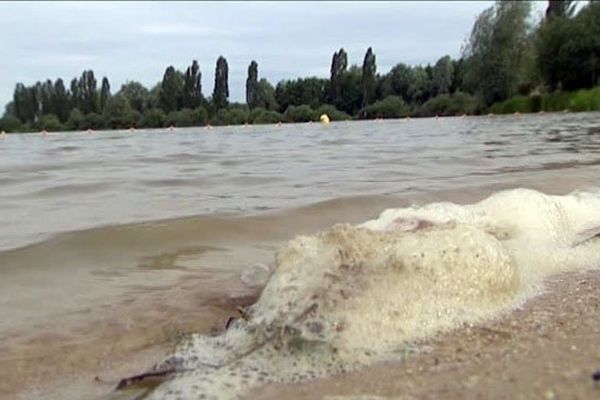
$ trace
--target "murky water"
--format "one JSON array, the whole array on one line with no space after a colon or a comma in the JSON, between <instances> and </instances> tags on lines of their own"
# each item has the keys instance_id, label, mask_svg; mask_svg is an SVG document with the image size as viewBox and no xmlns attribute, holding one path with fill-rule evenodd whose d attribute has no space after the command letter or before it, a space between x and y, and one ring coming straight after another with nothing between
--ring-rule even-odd
<instances>
[{"instance_id":1,"label":"murky water","mask_svg":"<svg viewBox=\"0 0 600 400\"><path fill-rule=\"evenodd\" d=\"M318 124L190 129L166 130L52 134L45 138L38 135L9 135L0 141L0 316L0 344L12 348L11 357L23 357L19 340L35 340L36 335L62 335L58 342L73 346L95 334L83 328L90 320L104 319L135 333L142 325L167 323L175 310L184 313L206 304L221 293L247 290L239 281L240 271L257 263L271 263L275 248L295 235L324 229L336 222L359 222L376 216L383 208L438 200L475 201L503 188L526 187L557 193L597 187L600 174L600 113L518 116L426 119L334 123L326 128ZM106 329L96 336L110 338L115 330ZM164 307L165 313L143 311ZM37 349L27 341L29 352Z\"/></svg>"}]
</instances>

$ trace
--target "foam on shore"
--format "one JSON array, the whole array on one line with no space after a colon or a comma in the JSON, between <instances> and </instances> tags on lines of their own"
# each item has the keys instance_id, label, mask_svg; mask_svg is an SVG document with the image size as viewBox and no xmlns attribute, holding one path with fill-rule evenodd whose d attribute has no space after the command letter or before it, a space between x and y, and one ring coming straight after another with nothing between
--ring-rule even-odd
<instances>
[{"instance_id":1,"label":"foam on shore","mask_svg":"<svg viewBox=\"0 0 600 400\"><path fill-rule=\"evenodd\" d=\"M237 399L250 388L268 382L295 382L361 367L377 361L401 357L415 350L414 342L465 324L475 324L495 317L515 307L537 292L545 278L556 273L600 267L600 192L575 193L565 196L551 196L530 190L519 189L498 193L474 205L439 203L384 211L379 218L357 226L342 224L316 235L297 237L277 252L275 269L256 304L223 335L216 337L196 335L182 345L174 355L154 368L161 371L173 366L188 371L161 385L149 397L156 399Z\"/></svg>"}]
</instances>

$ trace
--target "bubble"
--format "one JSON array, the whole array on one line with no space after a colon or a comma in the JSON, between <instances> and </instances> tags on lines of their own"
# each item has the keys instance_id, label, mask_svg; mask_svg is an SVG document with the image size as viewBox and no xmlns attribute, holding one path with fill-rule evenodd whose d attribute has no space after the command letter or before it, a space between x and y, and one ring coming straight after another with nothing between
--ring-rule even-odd
<instances>
[{"instance_id":1,"label":"bubble","mask_svg":"<svg viewBox=\"0 0 600 400\"><path fill-rule=\"evenodd\" d=\"M276 265L258 301L249 309L250 321L239 320L218 338L194 335L161 365L184 366L192 370L158 387L149 397L154 399L201 398L237 399L250 388L268 382L300 382L328 375L356 370L375 362L406 357L418 350L414 342L463 325L482 322L518 305L535 293L543 279L553 273L600 265L600 241L586 238L600 231L600 194L569 196L550 196L537 192L519 189L496 194L477 204L463 206L450 203L440 203L384 211L378 219L356 226L340 224L313 236L300 236L281 248L276 255Z\"/></svg>"}]
</instances>

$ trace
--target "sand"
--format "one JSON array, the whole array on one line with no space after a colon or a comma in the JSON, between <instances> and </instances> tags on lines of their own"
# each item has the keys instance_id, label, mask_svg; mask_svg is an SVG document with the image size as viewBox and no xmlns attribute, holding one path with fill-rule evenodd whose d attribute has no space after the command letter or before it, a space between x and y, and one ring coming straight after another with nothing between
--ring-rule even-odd
<instances>
[{"instance_id":1,"label":"sand","mask_svg":"<svg viewBox=\"0 0 600 400\"><path fill-rule=\"evenodd\" d=\"M247 399L348 399L519 399L600 399L600 382L594 383L592 373L600 370L600 272L557 275L547 282L545 293L527 302L522 308L483 326L465 327L423 343L425 351L401 362L390 362L375 366L366 370L303 384L271 386L258 389L248 395Z\"/></svg>"},{"instance_id":2,"label":"sand","mask_svg":"<svg viewBox=\"0 0 600 400\"><path fill-rule=\"evenodd\" d=\"M423 351L402 361L383 363L361 371L295 385L274 385L258 388L248 394L247 399L322 399L327 400L442 399L600 399L600 383L593 383L592 374L600 369L600 272L565 274L553 277L547 282L545 292L529 301L521 308L483 326L464 327L421 343ZM115 338L113 347L106 347L102 352L90 350L94 342L71 345L59 352L49 338L47 354L33 354L12 349L3 354L0 378L0 398L54 399L83 398L96 398L111 391L121 377L141 372L164 356L172 343L156 337L139 337L125 334ZM220 304L211 304L211 311L204 312L197 323L181 327L207 333L222 326L228 315L234 314L235 305L249 303L251 296L239 293ZM181 321L193 317L187 313L172 318ZM71 364L65 360L78 359ZM7 358L11 354L19 360Z\"/></svg>"}]
</instances>

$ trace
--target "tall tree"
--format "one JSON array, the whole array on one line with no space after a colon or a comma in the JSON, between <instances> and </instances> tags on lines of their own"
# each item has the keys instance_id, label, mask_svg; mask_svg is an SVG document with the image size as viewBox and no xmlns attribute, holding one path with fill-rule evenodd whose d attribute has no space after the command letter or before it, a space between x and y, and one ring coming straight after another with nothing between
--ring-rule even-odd
<instances>
[{"instance_id":1,"label":"tall tree","mask_svg":"<svg viewBox=\"0 0 600 400\"><path fill-rule=\"evenodd\" d=\"M246 82L246 102L250 110L257 107L258 97L258 64L252 60L248 68L248 74Z\"/></svg>"},{"instance_id":2,"label":"tall tree","mask_svg":"<svg viewBox=\"0 0 600 400\"><path fill-rule=\"evenodd\" d=\"M487 105L502 100L515 94L523 80L530 43L530 31L529 16L532 4L528 2L506 1L497 1L494 5L482 12L476 20L466 46L463 50L463 55L467 61L465 78L471 89L478 94Z\"/></svg>"},{"instance_id":3,"label":"tall tree","mask_svg":"<svg viewBox=\"0 0 600 400\"><path fill-rule=\"evenodd\" d=\"M66 122L70 111L69 102L69 95L65 87L64 83L62 79L58 78L54 84L54 92L55 96L54 105L54 112L59 119L62 123Z\"/></svg>"},{"instance_id":4,"label":"tall tree","mask_svg":"<svg viewBox=\"0 0 600 400\"><path fill-rule=\"evenodd\" d=\"M111 95L110 90L110 85L109 81L107 77L103 77L101 87L101 89L99 101L99 109L102 113L103 112L105 107L106 107L107 102Z\"/></svg>"},{"instance_id":5,"label":"tall tree","mask_svg":"<svg viewBox=\"0 0 600 400\"><path fill-rule=\"evenodd\" d=\"M575 1L571 0L549 0L545 15L546 20L548 21L555 17L561 18L564 17L570 17L574 14L575 8Z\"/></svg>"},{"instance_id":6,"label":"tall tree","mask_svg":"<svg viewBox=\"0 0 600 400\"><path fill-rule=\"evenodd\" d=\"M432 96L436 96L442 94L448 93L450 89L453 82L454 72L454 65L452 60L450 56L446 55L438 60L435 65L432 69L431 73L432 87Z\"/></svg>"},{"instance_id":7,"label":"tall tree","mask_svg":"<svg viewBox=\"0 0 600 400\"><path fill-rule=\"evenodd\" d=\"M72 109L76 108L81 111L81 102L82 104L80 89L79 85L79 81L77 78L73 78L70 83L70 98L71 102L70 107Z\"/></svg>"},{"instance_id":8,"label":"tall tree","mask_svg":"<svg viewBox=\"0 0 600 400\"><path fill-rule=\"evenodd\" d=\"M187 68L184 77L184 82L182 102L182 107L184 108L195 109L200 105L202 100L201 85L201 74L197 60L193 60L192 65Z\"/></svg>"},{"instance_id":9,"label":"tall tree","mask_svg":"<svg viewBox=\"0 0 600 400\"><path fill-rule=\"evenodd\" d=\"M600 2L594 1L584 5L575 17L569 17L569 13L555 15L543 23L538 32L536 43L537 61L538 67L547 85L552 89L559 89L572 90L581 88L592 87L600 83Z\"/></svg>"},{"instance_id":10,"label":"tall tree","mask_svg":"<svg viewBox=\"0 0 600 400\"><path fill-rule=\"evenodd\" d=\"M347 54L342 47L338 52L334 52L331 65L330 72L330 102L334 104L338 104L341 99L340 86L340 81L342 74L346 71L348 62L347 59Z\"/></svg>"},{"instance_id":11,"label":"tall tree","mask_svg":"<svg viewBox=\"0 0 600 400\"><path fill-rule=\"evenodd\" d=\"M97 112L98 110L97 83L92 70L88 70L83 72L81 77L79 81L79 85L81 97L81 109L84 113Z\"/></svg>"},{"instance_id":12,"label":"tall tree","mask_svg":"<svg viewBox=\"0 0 600 400\"><path fill-rule=\"evenodd\" d=\"M376 58L373 52L371 47L369 47L366 53L363 61L362 72L362 86L363 96L362 105L363 107L367 105L372 103L375 99L376 79Z\"/></svg>"},{"instance_id":13,"label":"tall tree","mask_svg":"<svg viewBox=\"0 0 600 400\"><path fill-rule=\"evenodd\" d=\"M216 109L221 109L227 107L228 103L229 92L228 85L228 65L226 59L221 55L217 60L216 64L215 77L215 81L212 99Z\"/></svg>"},{"instance_id":14,"label":"tall tree","mask_svg":"<svg viewBox=\"0 0 600 400\"><path fill-rule=\"evenodd\" d=\"M160 98L160 103L161 107L166 113L179 110L181 104L182 84L181 74L177 72L173 66L169 66L165 71L161 85Z\"/></svg>"}]
</instances>

